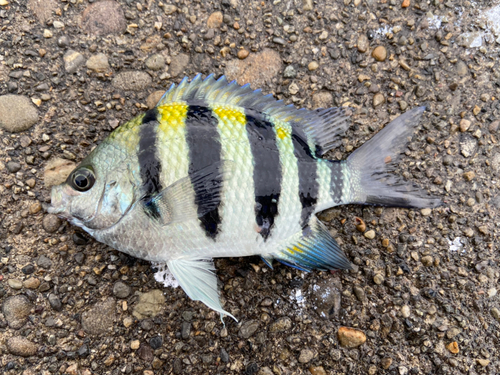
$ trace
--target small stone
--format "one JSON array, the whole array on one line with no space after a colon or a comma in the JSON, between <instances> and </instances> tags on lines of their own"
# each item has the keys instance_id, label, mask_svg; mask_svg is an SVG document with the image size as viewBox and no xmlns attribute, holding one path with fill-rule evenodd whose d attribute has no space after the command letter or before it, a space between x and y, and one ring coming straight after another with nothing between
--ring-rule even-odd
<instances>
[{"instance_id":1,"label":"small stone","mask_svg":"<svg viewBox=\"0 0 500 375\"><path fill-rule=\"evenodd\" d=\"M157 90L159 91L155 91L148 96L146 100L146 104L148 107L150 109L155 108L161 98L165 92L164 90Z\"/></svg>"},{"instance_id":2,"label":"small stone","mask_svg":"<svg viewBox=\"0 0 500 375\"><path fill-rule=\"evenodd\" d=\"M66 181L66 180L69 175L74 169L77 165L75 163L66 159L59 158L55 158L49 160L46 165L44 171L44 182L46 187L49 187L61 184Z\"/></svg>"},{"instance_id":3,"label":"small stone","mask_svg":"<svg viewBox=\"0 0 500 375\"><path fill-rule=\"evenodd\" d=\"M130 347L132 350L136 350L139 349L140 345L140 341L138 340L134 340L130 342Z\"/></svg>"},{"instance_id":4,"label":"small stone","mask_svg":"<svg viewBox=\"0 0 500 375\"><path fill-rule=\"evenodd\" d=\"M249 83L256 89L270 83L282 69L282 61L281 57L277 51L270 49L265 49L259 53L253 53L243 60L235 59L227 62L225 72L226 77L229 81L236 80L241 85Z\"/></svg>"},{"instance_id":5,"label":"small stone","mask_svg":"<svg viewBox=\"0 0 500 375\"><path fill-rule=\"evenodd\" d=\"M448 330L446 333L447 338L450 339L454 338L455 337L461 333L461 331L460 329L456 327L453 327L449 329Z\"/></svg>"},{"instance_id":6,"label":"small stone","mask_svg":"<svg viewBox=\"0 0 500 375\"><path fill-rule=\"evenodd\" d=\"M53 27L56 29L63 29L65 26L63 22L59 21L54 21L53 23Z\"/></svg>"},{"instance_id":7,"label":"small stone","mask_svg":"<svg viewBox=\"0 0 500 375\"><path fill-rule=\"evenodd\" d=\"M300 363L308 363L314 358L315 354L311 349L302 349L299 356L299 359L298 359Z\"/></svg>"},{"instance_id":8,"label":"small stone","mask_svg":"<svg viewBox=\"0 0 500 375\"><path fill-rule=\"evenodd\" d=\"M369 44L369 42L367 36L363 33L358 37L357 44L357 48L360 53L364 53L368 50Z\"/></svg>"},{"instance_id":9,"label":"small stone","mask_svg":"<svg viewBox=\"0 0 500 375\"><path fill-rule=\"evenodd\" d=\"M376 61L382 62L386 60L387 55L387 51L385 47L383 46L377 46L372 52L372 57L375 58Z\"/></svg>"},{"instance_id":10,"label":"small stone","mask_svg":"<svg viewBox=\"0 0 500 375\"><path fill-rule=\"evenodd\" d=\"M459 61L456 66L456 70L458 75L461 76L465 76L468 72L468 68L466 64L462 61Z\"/></svg>"},{"instance_id":11,"label":"small stone","mask_svg":"<svg viewBox=\"0 0 500 375\"><path fill-rule=\"evenodd\" d=\"M81 66L85 63L85 59L83 55L76 51L72 50L68 50L64 56L63 58L65 65L65 69L67 73L71 74L76 72L80 66Z\"/></svg>"},{"instance_id":12,"label":"small stone","mask_svg":"<svg viewBox=\"0 0 500 375\"><path fill-rule=\"evenodd\" d=\"M291 65L290 65L286 67L283 73L284 78L295 78L297 75L295 68Z\"/></svg>"},{"instance_id":13,"label":"small stone","mask_svg":"<svg viewBox=\"0 0 500 375\"><path fill-rule=\"evenodd\" d=\"M44 255L41 255L37 260L37 265L42 268L46 269L50 269L51 265L52 267L52 262L49 258ZM56 230L59 228L60 222L57 226Z\"/></svg>"},{"instance_id":14,"label":"small stone","mask_svg":"<svg viewBox=\"0 0 500 375\"><path fill-rule=\"evenodd\" d=\"M381 360L381 365L383 369L388 369L391 365L393 361L393 359L389 357L386 357Z\"/></svg>"},{"instance_id":15,"label":"small stone","mask_svg":"<svg viewBox=\"0 0 500 375\"><path fill-rule=\"evenodd\" d=\"M42 207L41 203L37 201L29 206L29 212L32 216L33 215L41 211L42 209Z\"/></svg>"},{"instance_id":16,"label":"small stone","mask_svg":"<svg viewBox=\"0 0 500 375\"><path fill-rule=\"evenodd\" d=\"M106 301L97 303L88 310L82 313L81 319L82 325L83 330L89 334L94 335L99 335L103 334L113 327L113 325L116 319L115 302L113 298L108 298Z\"/></svg>"},{"instance_id":17,"label":"small stone","mask_svg":"<svg viewBox=\"0 0 500 375\"><path fill-rule=\"evenodd\" d=\"M221 348L220 353L221 361L225 363L229 362L230 357L226 350L223 348Z\"/></svg>"},{"instance_id":18,"label":"small stone","mask_svg":"<svg viewBox=\"0 0 500 375\"><path fill-rule=\"evenodd\" d=\"M407 305L403 305L405 306L402 306L401 311L401 315L402 313L403 318L409 318L410 316L410 307Z\"/></svg>"},{"instance_id":19,"label":"small stone","mask_svg":"<svg viewBox=\"0 0 500 375\"><path fill-rule=\"evenodd\" d=\"M30 277L23 282L23 286L28 289L37 289L40 285L41 281L37 278L33 277Z\"/></svg>"},{"instance_id":20,"label":"small stone","mask_svg":"<svg viewBox=\"0 0 500 375\"><path fill-rule=\"evenodd\" d=\"M159 314L162 310L165 302L165 298L162 291L158 289L154 289L146 293L139 293L139 299L135 305L132 315L141 320L149 317L150 318L154 317Z\"/></svg>"},{"instance_id":21,"label":"small stone","mask_svg":"<svg viewBox=\"0 0 500 375\"><path fill-rule=\"evenodd\" d=\"M490 310L491 314L496 320L500 322L500 310L498 308L494 307Z\"/></svg>"},{"instance_id":22,"label":"small stone","mask_svg":"<svg viewBox=\"0 0 500 375\"><path fill-rule=\"evenodd\" d=\"M14 329L18 329L22 328L25 324L33 306L26 296L20 295L16 295L7 298L2 306L2 311L6 321L10 328Z\"/></svg>"},{"instance_id":23,"label":"small stone","mask_svg":"<svg viewBox=\"0 0 500 375\"><path fill-rule=\"evenodd\" d=\"M432 266L434 261L433 257L428 255L429 256L426 256L422 257L421 261L424 266L428 267Z\"/></svg>"},{"instance_id":24,"label":"small stone","mask_svg":"<svg viewBox=\"0 0 500 375\"><path fill-rule=\"evenodd\" d=\"M142 91L146 89L151 86L152 82L151 76L145 72L139 71L128 71L119 73L112 81L112 84L115 88L126 91Z\"/></svg>"},{"instance_id":25,"label":"small stone","mask_svg":"<svg viewBox=\"0 0 500 375\"><path fill-rule=\"evenodd\" d=\"M238 58L242 60L248 57L249 53L250 52L245 49L240 49L242 50L239 50L237 54Z\"/></svg>"},{"instance_id":26,"label":"small stone","mask_svg":"<svg viewBox=\"0 0 500 375\"><path fill-rule=\"evenodd\" d=\"M169 73L172 77L176 77L180 75L185 71L190 61L190 57L186 54L181 53L171 58L171 62L169 66Z\"/></svg>"},{"instance_id":27,"label":"small stone","mask_svg":"<svg viewBox=\"0 0 500 375\"><path fill-rule=\"evenodd\" d=\"M160 348L162 346L163 342L162 337L160 336L153 336L149 341L149 345L150 343L151 348L155 350Z\"/></svg>"},{"instance_id":28,"label":"small stone","mask_svg":"<svg viewBox=\"0 0 500 375\"><path fill-rule=\"evenodd\" d=\"M256 332L259 327L260 323L258 321L254 320L250 320L242 324L239 331L239 336L245 339L249 338Z\"/></svg>"},{"instance_id":29,"label":"small stone","mask_svg":"<svg viewBox=\"0 0 500 375\"><path fill-rule=\"evenodd\" d=\"M125 32L127 28L126 20L122 9L118 2L108 0L97 2L88 6L82 14L81 27L84 31L92 35L98 36L102 36L110 34L121 34Z\"/></svg>"},{"instance_id":30,"label":"small stone","mask_svg":"<svg viewBox=\"0 0 500 375\"><path fill-rule=\"evenodd\" d=\"M11 173L15 173L19 171L21 168L21 164L17 162L11 161L6 164L6 166L7 170Z\"/></svg>"},{"instance_id":31,"label":"small stone","mask_svg":"<svg viewBox=\"0 0 500 375\"><path fill-rule=\"evenodd\" d=\"M373 108L375 108L384 103L385 102L385 98L383 94L379 92L380 93L376 93L373 98Z\"/></svg>"},{"instance_id":32,"label":"small stone","mask_svg":"<svg viewBox=\"0 0 500 375\"><path fill-rule=\"evenodd\" d=\"M422 217L423 216L429 216L431 214L432 210L433 209L427 208L425 208L421 210Z\"/></svg>"},{"instance_id":33,"label":"small stone","mask_svg":"<svg viewBox=\"0 0 500 375\"><path fill-rule=\"evenodd\" d=\"M312 98L313 106L316 108L329 108L333 106L333 95L329 92L325 91L322 91L315 93Z\"/></svg>"},{"instance_id":34,"label":"small stone","mask_svg":"<svg viewBox=\"0 0 500 375\"><path fill-rule=\"evenodd\" d=\"M44 29L43 34L44 38L51 38L53 37L53 33L49 30L48 29Z\"/></svg>"},{"instance_id":35,"label":"small stone","mask_svg":"<svg viewBox=\"0 0 500 375\"><path fill-rule=\"evenodd\" d=\"M63 35L58 38L57 43L59 47L64 48L68 47L70 45L70 41L68 37L69 36Z\"/></svg>"},{"instance_id":36,"label":"small stone","mask_svg":"<svg viewBox=\"0 0 500 375\"><path fill-rule=\"evenodd\" d=\"M133 324L133 319L130 317L126 317L123 319L123 323L124 327L128 328L129 327Z\"/></svg>"},{"instance_id":37,"label":"small stone","mask_svg":"<svg viewBox=\"0 0 500 375\"><path fill-rule=\"evenodd\" d=\"M87 68L94 71L99 73L101 72L105 72L109 71L110 67L109 63L108 58L105 54L101 53L92 56L87 60L86 64Z\"/></svg>"},{"instance_id":38,"label":"small stone","mask_svg":"<svg viewBox=\"0 0 500 375\"><path fill-rule=\"evenodd\" d=\"M176 12L178 8L174 5L170 4L165 4L163 8L166 15L171 15Z\"/></svg>"},{"instance_id":39,"label":"small stone","mask_svg":"<svg viewBox=\"0 0 500 375\"><path fill-rule=\"evenodd\" d=\"M145 63L147 68L152 70L155 71L163 69L165 66L165 58L160 54L154 54L147 59Z\"/></svg>"},{"instance_id":40,"label":"small stone","mask_svg":"<svg viewBox=\"0 0 500 375\"><path fill-rule=\"evenodd\" d=\"M456 342L452 342L447 345L446 344L446 348L453 354L455 354L459 353L459 350L458 343L455 341Z\"/></svg>"},{"instance_id":41,"label":"small stone","mask_svg":"<svg viewBox=\"0 0 500 375\"><path fill-rule=\"evenodd\" d=\"M218 11L217 12L213 12L208 18L207 22L207 26L209 29L213 29L218 28L222 25L223 20L223 16L222 12Z\"/></svg>"},{"instance_id":42,"label":"small stone","mask_svg":"<svg viewBox=\"0 0 500 375\"><path fill-rule=\"evenodd\" d=\"M308 70L310 71L314 71L318 69L319 68L319 64L315 61L313 61L308 64Z\"/></svg>"},{"instance_id":43,"label":"small stone","mask_svg":"<svg viewBox=\"0 0 500 375\"><path fill-rule=\"evenodd\" d=\"M466 119L462 119L459 125L461 133L462 132L466 132L469 128L472 122Z\"/></svg>"},{"instance_id":44,"label":"small stone","mask_svg":"<svg viewBox=\"0 0 500 375\"><path fill-rule=\"evenodd\" d=\"M282 317L277 320L273 323L271 325L268 331L272 333L277 332L281 332L290 331L290 330L292 326L292 322L290 318L288 317Z\"/></svg>"},{"instance_id":45,"label":"small stone","mask_svg":"<svg viewBox=\"0 0 500 375\"><path fill-rule=\"evenodd\" d=\"M23 285L22 281L18 279L9 279L8 282L9 287L15 290L19 290L22 289Z\"/></svg>"},{"instance_id":46,"label":"small stone","mask_svg":"<svg viewBox=\"0 0 500 375\"><path fill-rule=\"evenodd\" d=\"M312 365L309 369L309 371L311 374L312 375L327 375L326 371L324 370L323 366L313 367Z\"/></svg>"},{"instance_id":47,"label":"small stone","mask_svg":"<svg viewBox=\"0 0 500 375\"><path fill-rule=\"evenodd\" d=\"M374 239L375 237L375 232L374 230L370 230L366 232L365 231L364 236L369 239Z\"/></svg>"},{"instance_id":48,"label":"small stone","mask_svg":"<svg viewBox=\"0 0 500 375\"><path fill-rule=\"evenodd\" d=\"M0 97L0 127L9 132L15 133L25 131L35 124L38 120L38 114L30 99L24 96L14 95L4 95Z\"/></svg>"},{"instance_id":49,"label":"small stone","mask_svg":"<svg viewBox=\"0 0 500 375\"><path fill-rule=\"evenodd\" d=\"M475 173L472 171L468 171L463 174L464 179L467 181L472 181L475 177Z\"/></svg>"},{"instance_id":50,"label":"small stone","mask_svg":"<svg viewBox=\"0 0 500 375\"><path fill-rule=\"evenodd\" d=\"M316 311L319 316L325 319L329 318L331 313L336 314L339 312L341 305L341 299L342 285L341 283L331 279L327 279L325 280L321 280L314 284L312 290L310 300Z\"/></svg>"},{"instance_id":51,"label":"small stone","mask_svg":"<svg viewBox=\"0 0 500 375\"><path fill-rule=\"evenodd\" d=\"M267 366L262 368L261 368L258 373L257 375L274 375L273 371L268 367Z\"/></svg>"},{"instance_id":52,"label":"small stone","mask_svg":"<svg viewBox=\"0 0 500 375\"><path fill-rule=\"evenodd\" d=\"M406 101L402 100L398 102L399 106L401 110L401 111L405 111L408 107L408 105Z\"/></svg>"},{"instance_id":53,"label":"small stone","mask_svg":"<svg viewBox=\"0 0 500 375\"><path fill-rule=\"evenodd\" d=\"M191 323L189 322L183 322L181 326L181 337L186 340L187 339L189 338L191 331Z\"/></svg>"},{"instance_id":54,"label":"small stone","mask_svg":"<svg viewBox=\"0 0 500 375\"><path fill-rule=\"evenodd\" d=\"M338 338L341 345L348 348L355 348L363 344L366 340L366 335L361 331L353 328L345 327L340 327L338 331Z\"/></svg>"},{"instance_id":55,"label":"small stone","mask_svg":"<svg viewBox=\"0 0 500 375\"><path fill-rule=\"evenodd\" d=\"M490 123L489 127L488 127L490 132L495 134L500 126L500 120L498 120Z\"/></svg>"},{"instance_id":56,"label":"small stone","mask_svg":"<svg viewBox=\"0 0 500 375\"><path fill-rule=\"evenodd\" d=\"M7 339L7 348L11 354L19 356L26 357L34 356L38 351L38 346L27 339L23 337L15 336Z\"/></svg>"},{"instance_id":57,"label":"small stone","mask_svg":"<svg viewBox=\"0 0 500 375\"><path fill-rule=\"evenodd\" d=\"M483 367L485 367L489 365L490 361L491 360L483 359L476 359L477 363L481 365Z\"/></svg>"},{"instance_id":58,"label":"small stone","mask_svg":"<svg viewBox=\"0 0 500 375\"><path fill-rule=\"evenodd\" d=\"M403 0L402 4L402 8L406 8L410 6L410 0Z\"/></svg>"},{"instance_id":59,"label":"small stone","mask_svg":"<svg viewBox=\"0 0 500 375\"><path fill-rule=\"evenodd\" d=\"M121 281L118 281L114 284L113 289L113 294L118 298L126 298L130 295L131 289L128 285Z\"/></svg>"},{"instance_id":60,"label":"small stone","mask_svg":"<svg viewBox=\"0 0 500 375\"><path fill-rule=\"evenodd\" d=\"M373 279L375 284L380 285L384 282L384 278L383 275L379 274L376 274Z\"/></svg>"}]
</instances>

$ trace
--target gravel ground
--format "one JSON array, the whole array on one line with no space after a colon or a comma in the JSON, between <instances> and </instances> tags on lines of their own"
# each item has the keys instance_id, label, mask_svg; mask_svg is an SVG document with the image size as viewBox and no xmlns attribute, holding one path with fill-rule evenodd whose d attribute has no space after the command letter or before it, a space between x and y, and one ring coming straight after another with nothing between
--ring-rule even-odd
<instances>
[{"instance_id":1,"label":"gravel ground","mask_svg":"<svg viewBox=\"0 0 500 375\"><path fill-rule=\"evenodd\" d=\"M276 0L272 1L128 0L94 2L89 0L0 0L0 372L7 374L262 374L499 374L498 360L500 307L497 285L500 276L495 241L499 231L495 218L500 207L499 183L500 41L500 2L449 0ZM398 172L447 202L438 209L411 210L349 206L328 210L320 215L356 267L349 272L307 274L278 264L271 271L257 258L216 260L226 308L239 319L239 324L226 318L224 327L217 314L200 303L191 301L180 288L165 288L155 282L149 264L114 251L45 212L51 185L61 182L76 163L117 126L156 103L158 96L172 83L197 73L225 75L301 107L351 106L353 123L342 145L328 156L334 159L344 158L393 118L414 106L428 106L421 128L410 143Z\"/></svg>"}]
</instances>

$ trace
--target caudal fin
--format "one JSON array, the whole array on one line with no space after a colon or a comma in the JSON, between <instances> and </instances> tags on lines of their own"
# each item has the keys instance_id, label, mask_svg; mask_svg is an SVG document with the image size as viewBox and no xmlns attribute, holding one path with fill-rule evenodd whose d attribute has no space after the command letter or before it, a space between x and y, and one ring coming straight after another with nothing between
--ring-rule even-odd
<instances>
[{"instance_id":1,"label":"caudal fin","mask_svg":"<svg viewBox=\"0 0 500 375\"><path fill-rule=\"evenodd\" d=\"M419 122L426 107L420 107L409 111L398 117L348 157L346 163L351 179L351 203L412 208L436 207L442 204L440 199L430 196L423 190L413 183L404 180L399 176L392 174L395 164Z\"/></svg>"}]
</instances>

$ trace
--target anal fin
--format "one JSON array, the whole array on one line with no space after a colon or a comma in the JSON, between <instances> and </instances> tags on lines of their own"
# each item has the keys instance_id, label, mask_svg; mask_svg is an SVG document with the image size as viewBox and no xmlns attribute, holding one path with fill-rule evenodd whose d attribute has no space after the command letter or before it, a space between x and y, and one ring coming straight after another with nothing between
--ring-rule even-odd
<instances>
[{"instance_id":1,"label":"anal fin","mask_svg":"<svg viewBox=\"0 0 500 375\"><path fill-rule=\"evenodd\" d=\"M167 261L167 266L185 292L192 300L201 301L210 308L220 313L230 317L237 321L235 317L223 309L220 303L217 281L214 264L212 259L179 259Z\"/></svg>"},{"instance_id":2,"label":"anal fin","mask_svg":"<svg viewBox=\"0 0 500 375\"><path fill-rule=\"evenodd\" d=\"M312 216L308 226L307 226L299 233L290 238L288 242L283 245L278 252L272 254L275 259L285 264L304 271L309 271L315 269L319 270L352 269L351 264L327 229L316 216Z\"/></svg>"}]
</instances>

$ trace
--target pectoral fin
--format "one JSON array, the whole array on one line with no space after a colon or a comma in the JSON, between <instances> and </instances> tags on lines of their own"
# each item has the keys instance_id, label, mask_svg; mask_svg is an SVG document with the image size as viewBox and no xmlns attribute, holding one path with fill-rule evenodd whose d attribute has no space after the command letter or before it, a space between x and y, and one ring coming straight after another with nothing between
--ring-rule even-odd
<instances>
[{"instance_id":1,"label":"pectoral fin","mask_svg":"<svg viewBox=\"0 0 500 375\"><path fill-rule=\"evenodd\" d=\"M227 315L237 321L235 317L223 309L220 303L215 268L212 259L179 259L166 262L169 269L185 292L192 300L200 301L219 313Z\"/></svg>"},{"instance_id":2,"label":"pectoral fin","mask_svg":"<svg viewBox=\"0 0 500 375\"><path fill-rule=\"evenodd\" d=\"M221 201L221 193L223 184L231 178L234 164L230 161L223 161L213 164L177 181L157 194L150 197L146 197L143 201L143 208L151 217L161 225L166 225L177 222L180 222L200 217L217 208ZM196 205L193 204L192 191L205 192L198 200Z\"/></svg>"}]
</instances>

